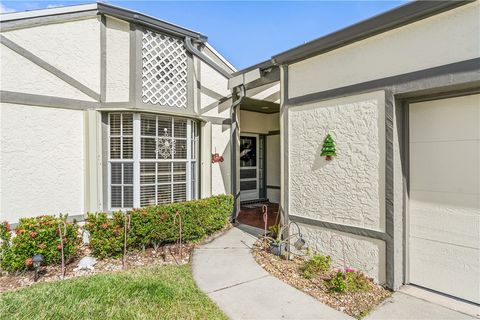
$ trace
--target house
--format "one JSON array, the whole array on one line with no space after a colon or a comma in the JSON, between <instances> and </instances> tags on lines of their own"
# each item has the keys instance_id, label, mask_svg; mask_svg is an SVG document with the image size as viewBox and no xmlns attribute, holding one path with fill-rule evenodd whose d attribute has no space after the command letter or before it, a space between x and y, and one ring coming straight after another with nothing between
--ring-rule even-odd
<instances>
[{"instance_id":1,"label":"house","mask_svg":"<svg viewBox=\"0 0 480 320\"><path fill-rule=\"evenodd\" d=\"M245 190L253 190L254 183L246 184L241 149L251 134L280 133L276 136L267 135L265 168L267 193L270 179L275 178L280 187L280 210L284 223L296 223L310 247L331 255L337 266L358 268L393 290L405 283L410 283L475 303L480 302L480 1L457 2L425 1L410 3L274 56L264 62L234 73L228 84L235 95L233 121L236 139L232 141L235 162L231 171L236 173L233 193L242 196ZM252 97L256 97L268 105L257 105L257 112L270 105L270 98L280 91L279 113L256 115L255 128L248 112L252 110ZM336 154L330 162L321 156L323 143L329 133L336 144ZM280 145L274 156L268 149L273 136ZM276 127L270 127L270 117L276 117ZM268 172L271 166L277 170L277 175ZM261 191L262 174L258 178Z\"/></svg>"},{"instance_id":2,"label":"house","mask_svg":"<svg viewBox=\"0 0 480 320\"><path fill-rule=\"evenodd\" d=\"M237 71L210 46L203 35L135 12L101 4L2 15L1 154L0 218L13 221L24 215L63 212L81 216L87 211L109 211L232 192L236 199L232 220L240 220L245 211L268 201L279 204L279 218L284 224L295 225L311 247L331 255L336 266L357 268L393 290L406 282L479 304L480 296L480 1L417 1L402 6L274 56L254 66ZM337 151L331 160L321 155L326 135L331 134Z\"/></svg>"},{"instance_id":3,"label":"house","mask_svg":"<svg viewBox=\"0 0 480 320\"><path fill-rule=\"evenodd\" d=\"M1 18L1 170L0 209L1 219L16 222L21 216L32 216L48 213L69 213L71 217L82 219L86 212L108 211L187 200L230 192L229 140L231 95L226 83L234 69L207 41L205 35L139 13L102 3L5 14ZM225 161L212 164L211 159L214 152L224 155Z\"/></svg>"}]
</instances>

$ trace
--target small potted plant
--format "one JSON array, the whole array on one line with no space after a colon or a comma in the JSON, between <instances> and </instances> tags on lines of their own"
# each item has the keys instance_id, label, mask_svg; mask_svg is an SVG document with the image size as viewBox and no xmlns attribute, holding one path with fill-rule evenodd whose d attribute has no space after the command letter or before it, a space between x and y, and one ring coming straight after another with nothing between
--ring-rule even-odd
<instances>
[{"instance_id":1,"label":"small potted plant","mask_svg":"<svg viewBox=\"0 0 480 320\"><path fill-rule=\"evenodd\" d=\"M270 252L275 255L280 256L284 254L286 249L286 242L282 237L282 233L286 229L279 224L274 226L270 227L270 233L272 236L266 238L269 240L270 248Z\"/></svg>"}]
</instances>

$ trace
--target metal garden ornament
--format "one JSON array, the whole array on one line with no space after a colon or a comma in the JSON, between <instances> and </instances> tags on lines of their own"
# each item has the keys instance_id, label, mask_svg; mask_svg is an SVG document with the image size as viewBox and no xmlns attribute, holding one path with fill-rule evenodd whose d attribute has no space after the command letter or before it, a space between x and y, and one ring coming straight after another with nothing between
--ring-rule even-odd
<instances>
[{"instance_id":1,"label":"metal garden ornament","mask_svg":"<svg viewBox=\"0 0 480 320\"><path fill-rule=\"evenodd\" d=\"M328 133L323 143L322 149L321 152L321 156L325 156L325 160L330 161L332 160L332 157L337 156L336 153L336 148L335 143L331 135L329 134Z\"/></svg>"},{"instance_id":2,"label":"metal garden ornament","mask_svg":"<svg viewBox=\"0 0 480 320\"><path fill-rule=\"evenodd\" d=\"M58 225L58 230L60 239L61 259L61 278L64 279L65 275L65 263L64 246L63 237L66 236L67 231L66 224L64 221L60 221ZM62 225L63 227L63 234L62 231Z\"/></svg>"}]
</instances>

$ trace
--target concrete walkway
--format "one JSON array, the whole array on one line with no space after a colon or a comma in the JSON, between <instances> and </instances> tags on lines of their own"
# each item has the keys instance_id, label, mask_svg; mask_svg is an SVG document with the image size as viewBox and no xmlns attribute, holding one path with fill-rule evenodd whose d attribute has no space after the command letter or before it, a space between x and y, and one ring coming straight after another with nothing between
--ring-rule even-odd
<instances>
[{"instance_id":1,"label":"concrete walkway","mask_svg":"<svg viewBox=\"0 0 480 320\"><path fill-rule=\"evenodd\" d=\"M270 275L256 263L250 253L250 249L256 238L234 227L224 235L210 243L195 250L193 256L193 276L198 285L225 313L230 319L354 319L319 302L315 299L290 286Z\"/></svg>"},{"instance_id":2,"label":"concrete walkway","mask_svg":"<svg viewBox=\"0 0 480 320\"><path fill-rule=\"evenodd\" d=\"M210 243L195 249L193 256L193 276L198 286L232 319L354 319L326 305L290 286L270 275L256 263L249 250L257 238L237 228L233 228L224 235ZM458 312L407 294L400 291L395 293L369 314L364 320L376 319L389 320L408 320L477 319L464 313ZM258 229L246 228L252 232Z\"/></svg>"}]
</instances>

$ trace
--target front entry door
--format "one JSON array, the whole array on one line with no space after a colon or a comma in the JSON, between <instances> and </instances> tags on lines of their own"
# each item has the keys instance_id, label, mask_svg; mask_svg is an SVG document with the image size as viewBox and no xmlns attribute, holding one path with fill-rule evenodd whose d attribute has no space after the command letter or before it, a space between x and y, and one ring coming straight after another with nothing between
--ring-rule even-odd
<instances>
[{"instance_id":1,"label":"front entry door","mask_svg":"<svg viewBox=\"0 0 480 320\"><path fill-rule=\"evenodd\" d=\"M240 197L241 201L253 200L259 198L259 163L258 159L259 151L259 136L254 134L243 134L240 138Z\"/></svg>"}]
</instances>

